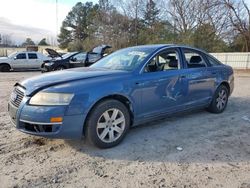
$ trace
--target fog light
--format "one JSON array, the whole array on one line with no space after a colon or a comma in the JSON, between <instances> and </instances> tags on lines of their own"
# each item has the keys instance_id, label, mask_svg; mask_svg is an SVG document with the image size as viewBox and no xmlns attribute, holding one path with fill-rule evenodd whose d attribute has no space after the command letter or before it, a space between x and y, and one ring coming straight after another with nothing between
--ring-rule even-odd
<instances>
[{"instance_id":1,"label":"fog light","mask_svg":"<svg viewBox=\"0 0 250 188\"><path fill-rule=\"evenodd\" d=\"M51 117L50 120L51 123L61 123L63 119L62 117Z\"/></svg>"}]
</instances>

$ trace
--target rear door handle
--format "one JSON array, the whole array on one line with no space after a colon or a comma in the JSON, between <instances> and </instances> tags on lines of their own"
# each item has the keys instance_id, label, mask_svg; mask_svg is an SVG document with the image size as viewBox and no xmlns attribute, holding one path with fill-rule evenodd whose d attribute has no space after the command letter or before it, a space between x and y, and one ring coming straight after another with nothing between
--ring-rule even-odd
<instances>
[{"instance_id":1,"label":"rear door handle","mask_svg":"<svg viewBox=\"0 0 250 188\"><path fill-rule=\"evenodd\" d=\"M181 78L186 78L186 75L181 75Z\"/></svg>"}]
</instances>

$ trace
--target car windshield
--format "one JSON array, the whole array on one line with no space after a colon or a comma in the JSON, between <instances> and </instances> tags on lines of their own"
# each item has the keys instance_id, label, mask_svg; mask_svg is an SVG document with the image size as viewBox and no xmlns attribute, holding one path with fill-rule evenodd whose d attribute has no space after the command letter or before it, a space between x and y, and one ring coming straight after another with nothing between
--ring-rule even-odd
<instances>
[{"instance_id":1,"label":"car windshield","mask_svg":"<svg viewBox=\"0 0 250 188\"><path fill-rule=\"evenodd\" d=\"M10 58L11 58L15 57L16 53L17 52L14 52L9 55L7 56Z\"/></svg>"},{"instance_id":2,"label":"car windshield","mask_svg":"<svg viewBox=\"0 0 250 188\"><path fill-rule=\"evenodd\" d=\"M62 56L63 59L66 59L71 56L77 53L75 52L69 52L71 53L67 53L63 55Z\"/></svg>"},{"instance_id":3,"label":"car windshield","mask_svg":"<svg viewBox=\"0 0 250 188\"><path fill-rule=\"evenodd\" d=\"M146 57L154 51L154 48L148 48L144 47L146 48L128 48L117 51L105 57L94 64L90 67L97 68L102 68L115 70L119 70L132 71L141 64Z\"/></svg>"}]
</instances>

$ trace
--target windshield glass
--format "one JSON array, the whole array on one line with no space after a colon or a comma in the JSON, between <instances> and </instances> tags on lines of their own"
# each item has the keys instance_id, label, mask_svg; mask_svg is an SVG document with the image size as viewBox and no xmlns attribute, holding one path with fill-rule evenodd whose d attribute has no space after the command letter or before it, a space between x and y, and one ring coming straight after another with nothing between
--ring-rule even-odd
<instances>
[{"instance_id":1,"label":"windshield glass","mask_svg":"<svg viewBox=\"0 0 250 188\"><path fill-rule=\"evenodd\" d=\"M67 53L63 55L62 56L63 59L66 59L71 56L77 53L75 52L70 52L72 53Z\"/></svg>"},{"instance_id":2,"label":"windshield glass","mask_svg":"<svg viewBox=\"0 0 250 188\"><path fill-rule=\"evenodd\" d=\"M94 64L90 67L97 68L102 68L115 70L119 70L132 71L141 64L146 57L151 53L153 52L154 48L127 48L115 52L105 57Z\"/></svg>"},{"instance_id":3,"label":"windshield glass","mask_svg":"<svg viewBox=\"0 0 250 188\"><path fill-rule=\"evenodd\" d=\"M16 52L11 53L8 57L10 58L14 58L16 54Z\"/></svg>"}]
</instances>

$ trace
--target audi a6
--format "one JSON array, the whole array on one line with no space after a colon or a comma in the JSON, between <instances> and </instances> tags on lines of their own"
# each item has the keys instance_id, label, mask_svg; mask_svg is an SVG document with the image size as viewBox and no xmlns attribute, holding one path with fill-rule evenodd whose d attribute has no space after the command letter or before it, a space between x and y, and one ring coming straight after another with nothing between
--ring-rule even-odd
<instances>
[{"instance_id":1,"label":"audi a6","mask_svg":"<svg viewBox=\"0 0 250 188\"><path fill-rule=\"evenodd\" d=\"M181 112L197 108L203 108L213 113L220 113L224 111L227 105L228 99L234 88L234 78L232 68L223 64L207 53L201 50L186 46L172 45L146 45L126 48L117 51L105 57L89 67L69 69L62 71L54 72L30 78L15 84L8 106L9 113L11 120L16 128L22 132L34 135L52 138L72 139L86 137L93 144L98 147L103 148L113 147L122 141L131 126L140 125L146 122L161 118Z\"/></svg>"}]
</instances>

